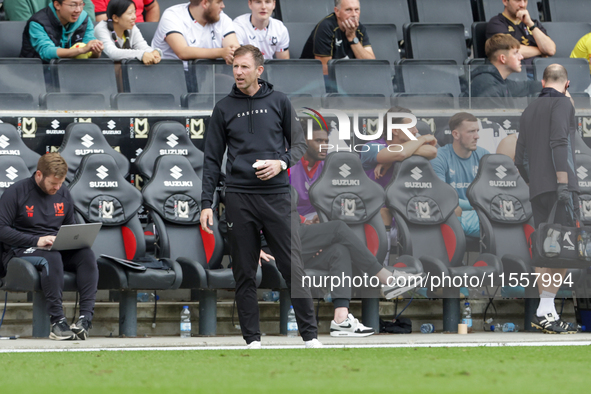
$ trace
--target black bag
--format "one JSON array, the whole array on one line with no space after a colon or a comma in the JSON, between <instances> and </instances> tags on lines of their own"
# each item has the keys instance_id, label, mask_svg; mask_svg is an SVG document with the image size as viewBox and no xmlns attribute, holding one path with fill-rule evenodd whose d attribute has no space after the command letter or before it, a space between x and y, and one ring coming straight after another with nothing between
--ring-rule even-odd
<instances>
[{"instance_id":1,"label":"black bag","mask_svg":"<svg viewBox=\"0 0 591 394\"><path fill-rule=\"evenodd\" d=\"M405 317L400 317L393 321L385 321L380 318L380 333L408 334L412 332L412 323L410 319Z\"/></svg>"},{"instance_id":2,"label":"black bag","mask_svg":"<svg viewBox=\"0 0 591 394\"><path fill-rule=\"evenodd\" d=\"M564 226L560 224L554 223L557 207L559 202L556 202L553 208L546 223L541 223L538 227L532 234L530 239L531 243L530 248L533 266L553 268L586 268L591 266L591 227ZM576 224L580 223L577 219Z\"/></svg>"},{"instance_id":3,"label":"black bag","mask_svg":"<svg viewBox=\"0 0 591 394\"><path fill-rule=\"evenodd\" d=\"M100 256L111 261L119 264L129 269L140 271L144 271L148 268L153 269L164 269L168 270L172 268L167 260L162 260L149 256L141 257L132 261L103 254Z\"/></svg>"}]
</instances>

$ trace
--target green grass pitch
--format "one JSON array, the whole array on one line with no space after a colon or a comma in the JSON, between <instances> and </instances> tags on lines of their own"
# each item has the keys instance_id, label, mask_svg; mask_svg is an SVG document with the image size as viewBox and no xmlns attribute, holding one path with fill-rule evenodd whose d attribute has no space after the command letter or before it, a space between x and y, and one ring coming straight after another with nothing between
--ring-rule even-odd
<instances>
[{"instance_id":1,"label":"green grass pitch","mask_svg":"<svg viewBox=\"0 0 591 394\"><path fill-rule=\"evenodd\" d=\"M0 355L0 393L6 393L189 393L358 393L500 393L581 392L588 392L591 383L588 346L567 346L563 347L429 348L302 349L165 351L112 351L44 353L9 353Z\"/></svg>"}]
</instances>

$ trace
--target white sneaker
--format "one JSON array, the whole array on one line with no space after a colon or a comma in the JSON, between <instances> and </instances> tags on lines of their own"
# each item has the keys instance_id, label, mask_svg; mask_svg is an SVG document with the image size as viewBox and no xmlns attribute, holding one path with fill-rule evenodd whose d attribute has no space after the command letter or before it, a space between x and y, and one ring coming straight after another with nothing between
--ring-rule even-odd
<instances>
[{"instance_id":1,"label":"white sneaker","mask_svg":"<svg viewBox=\"0 0 591 394\"><path fill-rule=\"evenodd\" d=\"M381 291L382 295L388 300L397 297L414 288L420 285L423 274L412 274L396 270L393 271L392 277L389 281L391 285L386 284L382 286Z\"/></svg>"},{"instance_id":2,"label":"white sneaker","mask_svg":"<svg viewBox=\"0 0 591 394\"><path fill-rule=\"evenodd\" d=\"M353 315L349 313L347 318L341 324L337 323L333 320L330 327L330 335L336 337L364 337L372 335L375 333L375 329L365 326L356 319Z\"/></svg>"},{"instance_id":3,"label":"white sneaker","mask_svg":"<svg viewBox=\"0 0 591 394\"><path fill-rule=\"evenodd\" d=\"M261 349L262 346L261 341L253 341L247 345L247 349Z\"/></svg>"},{"instance_id":4,"label":"white sneaker","mask_svg":"<svg viewBox=\"0 0 591 394\"><path fill-rule=\"evenodd\" d=\"M314 338L314 339L307 341L305 341L305 348L323 348L323 345L318 339Z\"/></svg>"}]
</instances>

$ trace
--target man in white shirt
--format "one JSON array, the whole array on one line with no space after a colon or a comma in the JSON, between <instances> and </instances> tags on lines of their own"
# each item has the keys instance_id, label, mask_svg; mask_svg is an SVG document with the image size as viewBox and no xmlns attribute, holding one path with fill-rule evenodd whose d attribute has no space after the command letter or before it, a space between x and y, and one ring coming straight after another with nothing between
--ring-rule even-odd
<instances>
[{"instance_id":1,"label":"man in white shirt","mask_svg":"<svg viewBox=\"0 0 591 394\"><path fill-rule=\"evenodd\" d=\"M152 43L152 48L159 48L163 54L162 59L179 59L183 60L204 59L214 59L221 58L225 60L227 64L232 64L234 51L239 45L232 20L222 12L224 7L223 0L192 0L188 3L176 5L166 9L160 21Z\"/></svg>"},{"instance_id":2,"label":"man in white shirt","mask_svg":"<svg viewBox=\"0 0 591 394\"><path fill-rule=\"evenodd\" d=\"M249 14L244 14L234 19L234 23L238 40L241 45L245 45L249 44L257 47L262 53L265 59L273 59L274 55L278 59L289 59L289 34L287 29L281 21L271 17L276 5L276 0L249 0L249 7L253 13Z\"/></svg>"}]
</instances>

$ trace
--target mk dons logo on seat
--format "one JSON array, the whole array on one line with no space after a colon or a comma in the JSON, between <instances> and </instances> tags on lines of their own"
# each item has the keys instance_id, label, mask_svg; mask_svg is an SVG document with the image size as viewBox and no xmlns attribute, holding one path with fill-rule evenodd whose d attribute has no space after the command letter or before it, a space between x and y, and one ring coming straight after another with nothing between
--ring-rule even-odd
<instances>
[{"instance_id":1,"label":"mk dons logo on seat","mask_svg":"<svg viewBox=\"0 0 591 394\"><path fill-rule=\"evenodd\" d=\"M144 138L142 139L148 138L149 126L148 118L137 118L133 119L132 117L132 128L135 135L135 138Z\"/></svg>"},{"instance_id":2,"label":"mk dons logo on seat","mask_svg":"<svg viewBox=\"0 0 591 394\"><path fill-rule=\"evenodd\" d=\"M591 200L580 200L581 204L581 210L583 214L583 217L591 217Z\"/></svg>"},{"instance_id":3,"label":"mk dons logo on seat","mask_svg":"<svg viewBox=\"0 0 591 394\"><path fill-rule=\"evenodd\" d=\"M503 216L507 218L513 218L515 217L515 213L513 201L502 200L502 206Z\"/></svg>"},{"instance_id":4,"label":"mk dons logo on seat","mask_svg":"<svg viewBox=\"0 0 591 394\"><path fill-rule=\"evenodd\" d=\"M189 203L190 202L186 201L177 200L176 203L175 208L175 212L176 216L180 218L187 219L189 218Z\"/></svg>"},{"instance_id":5,"label":"mk dons logo on seat","mask_svg":"<svg viewBox=\"0 0 591 394\"><path fill-rule=\"evenodd\" d=\"M100 201L99 204L99 217L106 219L111 219L113 218L114 210L114 205L113 201Z\"/></svg>"},{"instance_id":6,"label":"mk dons logo on seat","mask_svg":"<svg viewBox=\"0 0 591 394\"><path fill-rule=\"evenodd\" d=\"M19 117L19 125L18 129L22 132L22 138L35 138L35 135L37 128L36 118L29 118L23 117L21 121Z\"/></svg>"},{"instance_id":7,"label":"mk dons logo on seat","mask_svg":"<svg viewBox=\"0 0 591 394\"><path fill-rule=\"evenodd\" d=\"M345 216L355 217L356 206L356 203L354 199L343 199L342 202L342 214Z\"/></svg>"},{"instance_id":8,"label":"mk dons logo on seat","mask_svg":"<svg viewBox=\"0 0 591 394\"><path fill-rule=\"evenodd\" d=\"M419 218L423 219L427 219L431 218L430 211L430 207L428 202L418 202L417 207L417 211Z\"/></svg>"}]
</instances>

